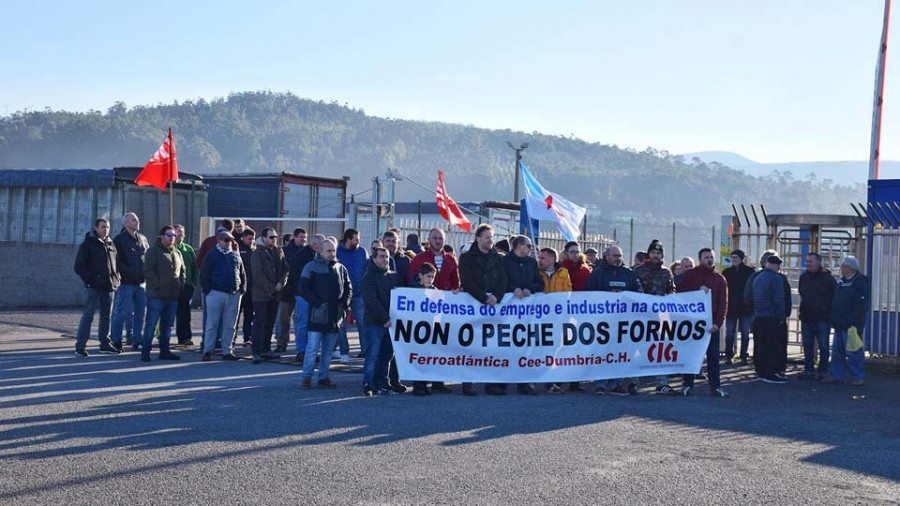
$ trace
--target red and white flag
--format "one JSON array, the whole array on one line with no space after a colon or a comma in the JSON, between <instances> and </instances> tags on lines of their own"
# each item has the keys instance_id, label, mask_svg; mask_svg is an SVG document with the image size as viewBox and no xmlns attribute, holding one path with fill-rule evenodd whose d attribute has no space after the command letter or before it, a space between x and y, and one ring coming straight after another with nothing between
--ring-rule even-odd
<instances>
[{"instance_id":1,"label":"red and white flag","mask_svg":"<svg viewBox=\"0 0 900 506\"><path fill-rule=\"evenodd\" d=\"M165 190L169 181L178 181L178 175L177 160L175 146L171 130L170 128L166 139L145 166L135 180L135 183L139 186L153 186L161 190Z\"/></svg>"},{"instance_id":2,"label":"red and white flag","mask_svg":"<svg viewBox=\"0 0 900 506\"><path fill-rule=\"evenodd\" d=\"M456 226L468 233L471 229L471 225L469 221L452 198L447 193L444 181L444 176L443 171L438 171L438 181L436 193L437 206L442 217L449 221L452 226Z\"/></svg>"}]
</instances>

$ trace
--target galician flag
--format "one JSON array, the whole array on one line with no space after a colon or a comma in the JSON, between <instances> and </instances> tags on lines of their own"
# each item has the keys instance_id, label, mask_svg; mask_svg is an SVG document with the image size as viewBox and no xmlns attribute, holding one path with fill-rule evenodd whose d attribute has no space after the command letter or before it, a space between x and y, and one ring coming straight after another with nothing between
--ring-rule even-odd
<instances>
[{"instance_id":1,"label":"galician flag","mask_svg":"<svg viewBox=\"0 0 900 506\"><path fill-rule=\"evenodd\" d=\"M525 200L528 214L531 219L555 222L560 233L569 241L577 240L580 235L580 226L586 213L586 209L577 205L553 192L546 190L532 175L521 162L519 168L525 190Z\"/></svg>"}]
</instances>

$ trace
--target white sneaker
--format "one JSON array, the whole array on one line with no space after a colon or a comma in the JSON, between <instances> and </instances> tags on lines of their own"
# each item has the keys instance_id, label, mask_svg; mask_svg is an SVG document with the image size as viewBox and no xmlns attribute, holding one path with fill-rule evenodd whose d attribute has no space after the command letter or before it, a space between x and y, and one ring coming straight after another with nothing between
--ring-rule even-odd
<instances>
[{"instance_id":1,"label":"white sneaker","mask_svg":"<svg viewBox=\"0 0 900 506\"><path fill-rule=\"evenodd\" d=\"M339 351L334 351L332 355L332 359L339 359L341 356Z\"/></svg>"},{"instance_id":2,"label":"white sneaker","mask_svg":"<svg viewBox=\"0 0 900 506\"><path fill-rule=\"evenodd\" d=\"M350 359L349 355L347 354L343 354L341 355L340 356L340 363L345 363L343 364L349 363Z\"/></svg>"}]
</instances>

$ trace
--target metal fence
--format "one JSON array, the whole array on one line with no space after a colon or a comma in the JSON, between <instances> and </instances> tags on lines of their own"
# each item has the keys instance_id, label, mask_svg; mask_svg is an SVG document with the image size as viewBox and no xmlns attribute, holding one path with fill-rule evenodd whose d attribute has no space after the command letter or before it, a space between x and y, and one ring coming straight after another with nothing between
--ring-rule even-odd
<instances>
[{"instance_id":1,"label":"metal fence","mask_svg":"<svg viewBox=\"0 0 900 506\"><path fill-rule=\"evenodd\" d=\"M866 221L867 227L866 239L868 243L865 271L871 282L871 304L868 329L866 333L867 349L873 355L900 357L900 205L895 202L871 202L866 206L853 207L859 216Z\"/></svg>"}]
</instances>

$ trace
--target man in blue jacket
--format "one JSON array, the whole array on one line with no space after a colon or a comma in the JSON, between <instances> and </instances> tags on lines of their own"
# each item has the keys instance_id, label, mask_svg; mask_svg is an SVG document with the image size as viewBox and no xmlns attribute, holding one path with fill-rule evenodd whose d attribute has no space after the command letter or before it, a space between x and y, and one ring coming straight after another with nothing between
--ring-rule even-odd
<instances>
[{"instance_id":1,"label":"man in blue jacket","mask_svg":"<svg viewBox=\"0 0 900 506\"><path fill-rule=\"evenodd\" d=\"M870 283L868 278L859 271L859 263L855 257L847 256L840 265L841 277L837 284L833 300L830 316L834 332L830 373L822 381L826 383L842 383L849 372L850 378L848 384L852 386L863 386L865 382L864 348L861 339L863 335L870 302Z\"/></svg>"},{"instance_id":2,"label":"man in blue jacket","mask_svg":"<svg viewBox=\"0 0 900 506\"><path fill-rule=\"evenodd\" d=\"M343 241L337 246L337 261L344 265L349 275L353 291L353 295L349 306L359 331L364 328L364 303L361 294L361 282L368 260L368 253L359 243L359 232L355 229L350 228L343 233ZM349 344L347 336L347 319L343 318L337 344L339 349L341 363L349 363Z\"/></svg>"},{"instance_id":3,"label":"man in blue jacket","mask_svg":"<svg viewBox=\"0 0 900 506\"><path fill-rule=\"evenodd\" d=\"M222 333L222 346L223 360L235 361L239 359L232 353L232 344L241 296L246 290L246 275L243 263L237 251L230 249L235 238L228 232L222 231L217 234L217 246L206 254L200 271L200 280L207 307L207 316L203 347L204 351L203 361L211 361L211 354L215 347L215 341L221 324L227 330Z\"/></svg>"}]
</instances>

